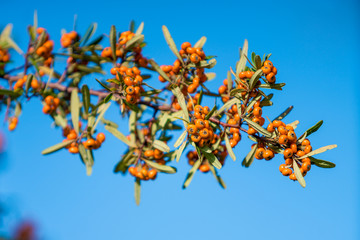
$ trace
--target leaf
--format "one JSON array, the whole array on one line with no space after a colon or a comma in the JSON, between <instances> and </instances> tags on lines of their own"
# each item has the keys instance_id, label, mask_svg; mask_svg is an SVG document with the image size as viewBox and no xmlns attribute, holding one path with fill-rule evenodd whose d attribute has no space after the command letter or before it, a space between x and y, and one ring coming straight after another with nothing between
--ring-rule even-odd
<instances>
[{"instance_id":1,"label":"leaf","mask_svg":"<svg viewBox=\"0 0 360 240\"><path fill-rule=\"evenodd\" d=\"M126 43L125 48L125 50L129 50L137 45L142 43L144 40L144 35L140 34L141 35L136 35Z\"/></svg>"},{"instance_id":2,"label":"leaf","mask_svg":"<svg viewBox=\"0 0 360 240\"><path fill-rule=\"evenodd\" d=\"M323 168L334 168L336 165L333 163L328 161L317 159L313 157L310 156L309 158L310 158L312 163L317 166Z\"/></svg>"},{"instance_id":3,"label":"leaf","mask_svg":"<svg viewBox=\"0 0 360 240\"><path fill-rule=\"evenodd\" d=\"M34 76L31 74L30 73L27 77L25 88L25 92L26 96L28 94L28 90L29 90L31 86L31 82L32 82Z\"/></svg>"},{"instance_id":4,"label":"leaf","mask_svg":"<svg viewBox=\"0 0 360 240\"><path fill-rule=\"evenodd\" d=\"M249 87L251 91L256 85L256 84L263 73L262 69L260 69L256 71L253 75L249 81Z\"/></svg>"},{"instance_id":5,"label":"leaf","mask_svg":"<svg viewBox=\"0 0 360 240\"><path fill-rule=\"evenodd\" d=\"M216 77L216 73L214 73L210 72L212 73L207 73L205 74L207 78L207 81L209 81L215 78Z\"/></svg>"},{"instance_id":6,"label":"leaf","mask_svg":"<svg viewBox=\"0 0 360 240\"><path fill-rule=\"evenodd\" d=\"M217 62L215 58L212 59L207 62L208 61L203 60L196 64L195 63L191 63L187 64L188 67L203 68L211 69L212 68L216 65Z\"/></svg>"},{"instance_id":7,"label":"leaf","mask_svg":"<svg viewBox=\"0 0 360 240\"><path fill-rule=\"evenodd\" d=\"M73 122L73 127L77 134L79 134L79 119L80 107L80 103L78 95L78 92L76 88L74 88L71 93L71 100L70 105L72 124Z\"/></svg>"},{"instance_id":8,"label":"leaf","mask_svg":"<svg viewBox=\"0 0 360 240\"><path fill-rule=\"evenodd\" d=\"M233 160L234 162L236 159L236 157L230 144L229 139L227 134L225 132L225 140L227 151L229 155Z\"/></svg>"},{"instance_id":9,"label":"leaf","mask_svg":"<svg viewBox=\"0 0 360 240\"><path fill-rule=\"evenodd\" d=\"M16 92L4 89L0 89L0 95L3 95L13 97L18 97L21 95L17 92Z\"/></svg>"},{"instance_id":10,"label":"leaf","mask_svg":"<svg viewBox=\"0 0 360 240\"><path fill-rule=\"evenodd\" d=\"M140 203L141 187L140 179L138 178L136 178L135 182L134 191L134 195L136 203L136 205L139 205Z\"/></svg>"},{"instance_id":11,"label":"leaf","mask_svg":"<svg viewBox=\"0 0 360 240\"><path fill-rule=\"evenodd\" d=\"M90 101L90 94L88 86L85 83L82 87L82 95L84 110L87 115L89 113Z\"/></svg>"},{"instance_id":12,"label":"leaf","mask_svg":"<svg viewBox=\"0 0 360 240\"><path fill-rule=\"evenodd\" d=\"M158 140L154 140L153 145L153 147L159 149L161 151L166 152L170 152L170 148L169 147L165 142Z\"/></svg>"},{"instance_id":13,"label":"leaf","mask_svg":"<svg viewBox=\"0 0 360 240\"><path fill-rule=\"evenodd\" d=\"M172 89L173 94L175 95L182 110L184 118L188 123L189 121L189 115L186 102L185 103L185 98L180 89L178 88L180 87L174 87L176 88ZM186 125L185 126L186 128Z\"/></svg>"},{"instance_id":14,"label":"leaf","mask_svg":"<svg viewBox=\"0 0 360 240\"><path fill-rule=\"evenodd\" d=\"M254 59L254 62L256 69L261 69L262 63L261 64L261 59L259 55L256 55Z\"/></svg>"},{"instance_id":15,"label":"leaf","mask_svg":"<svg viewBox=\"0 0 360 240\"><path fill-rule=\"evenodd\" d=\"M176 150L176 161L179 162L181 156L184 150L187 145L187 144L186 140L185 142L183 142L181 146Z\"/></svg>"},{"instance_id":16,"label":"leaf","mask_svg":"<svg viewBox=\"0 0 360 240\"><path fill-rule=\"evenodd\" d=\"M85 33L83 37L80 39L79 44L85 45L87 42L92 36L95 32L97 28L97 23L92 23L88 28ZM95 43L90 43L92 44L88 44L91 45Z\"/></svg>"},{"instance_id":17,"label":"leaf","mask_svg":"<svg viewBox=\"0 0 360 240\"><path fill-rule=\"evenodd\" d=\"M303 159L317 154L322 153L329 150L336 148L338 146L335 144L331 145L330 145L319 148L310 152L311 153L306 154L303 156L298 159Z\"/></svg>"},{"instance_id":18,"label":"leaf","mask_svg":"<svg viewBox=\"0 0 360 240\"><path fill-rule=\"evenodd\" d=\"M240 100L236 98L234 98L232 99L227 102L217 111L216 110L215 116L219 115L220 114L224 111L230 108L230 107L238 102L240 102Z\"/></svg>"},{"instance_id":19,"label":"leaf","mask_svg":"<svg viewBox=\"0 0 360 240\"><path fill-rule=\"evenodd\" d=\"M215 168L211 165L210 164L210 169L215 178L223 189L226 189L226 185L222 178L219 176Z\"/></svg>"},{"instance_id":20,"label":"leaf","mask_svg":"<svg viewBox=\"0 0 360 240\"><path fill-rule=\"evenodd\" d=\"M92 133L95 130L99 122L103 117L106 111L107 111L111 104L111 102L107 102L109 103L103 104L99 107L97 111L98 115L98 116L95 123L92 127Z\"/></svg>"},{"instance_id":21,"label":"leaf","mask_svg":"<svg viewBox=\"0 0 360 240\"><path fill-rule=\"evenodd\" d=\"M113 95L113 93L109 93L104 99L104 101L103 99L104 103L108 103L111 99Z\"/></svg>"},{"instance_id":22,"label":"leaf","mask_svg":"<svg viewBox=\"0 0 360 240\"><path fill-rule=\"evenodd\" d=\"M35 10L34 13L33 20L33 24L32 33L33 41L36 37L36 31L38 27L38 21L37 10Z\"/></svg>"},{"instance_id":23,"label":"leaf","mask_svg":"<svg viewBox=\"0 0 360 240\"><path fill-rule=\"evenodd\" d=\"M289 107L283 112L272 121L277 120L281 120L287 116L292 110L292 109L295 107L291 106Z\"/></svg>"},{"instance_id":24,"label":"leaf","mask_svg":"<svg viewBox=\"0 0 360 240\"><path fill-rule=\"evenodd\" d=\"M292 126L294 130L296 129L298 124L300 123L298 122L300 121L296 120L293 122L286 125L288 125Z\"/></svg>"},{"instance_id":25,"label":"leaf","mask_svg":"<svg viewBox=\"0 0 360 240\"><path fill-rule=\"evenodd\" d=\"M209 153L203 152L204 155L207 160L215 167L219 169L223 168L222 167L221 163L219 161L216 156L212 153Z\"/></svg>"},{"instance_id":26,"label":"leaf","mask_svg":"<svg viewBox=\"0 0 360 240\"><path fill-rule=\"evenodd\" d=\"M95 79L99 84L107 90L111 92L110 88L103 83L97 79Z\"/></svg>"},{"instance_id":27,"label":"leaf","mask_svg":"<svg viewBox=\"0 0 360 240\"><path fill-rule=\"evenodd\" d=\"M245 39L243 47L240 52L240 59L237 63L236 68L236 75L238 76L240 72L244 71L246 65L247 59L248 47L248 43L247 39Z\"/></svg>"},{"instance_id":28,"label":"leaf","mask_svg":"<svg viewBox=\"0 0 360 240\"><path fill-rule=\"evenodd\" d=\"M272 133L271 133L264 128L258 124L254 122L250 119L248 117L244 117L244 119L248 124L249 125L260 133L267 137L271 137L272 135Z\"/></svg>"},{"instance_id":29,"label":"leaf","mask_svg":"<svg viewBox=\"0 0 360 240\"><path fill-rule=\"evenodd\" d=\"M323 122L323 120L320 121L313 126L307 130L306 131L303 135L306 133L307 137L308 136L315 132L322 126Z\"/></svg>"},{"instance_id":30,"label":"leaf","mask_svg":"<svg viewBox=\"0 0 360 240\"><path fill-rule=\"evenodd\" d=\"M117 59L116 54L116 29L114 25L112 25L111 28L109 36L111 51L112 49L112 54L113 60L116 60Z\"/></svg>"},{"instance_id":31,"label":"leaf","mask_svg":"<svg viewBox=\"0 0 360 240\"><path fill-rule=\"evenodd\" d=\"M143 159L147 164L148 165L151 167L156 169L161 172L172 174L177 172L177 169L173 167L165 165L162 165L155 162Z\"/></svg>"},{"instance_id":32,"label":"leaf","mask_svg":"<svg viewBox=\"0 0 360 240\"><path fill-rule=\"evenodd\" d=\"M215 112L217 109L216 104L209 113L205 116L205 120L207 120L212 117Z\"/></svg>"},{"instance_id":33,"label":"leaf","mask_svg":"<svg viewBox=\"0 0 360 240\"><path fill-rule=\"evenodd\" d=\"M252 148L250 152L247 155L242 162L242 166L249 167L251 167L249 166L253 163L255 152L257 149L258 145L256 143Z\"/></svg>"},{"instance_id":34,"label":"leaf","mask_svg":"<svg viewBox=\"0 0 360 240\"><path fill-rule=\"evenodd\" d=\"M204 36L202 37L197 41L193 47L196 48L203 48L203 47L206 42L207 38Z\"/></svg>"},{"instance_id":35,"label":"leaf","mask_svg":"<svg viewBox=\"0 0 360 240\"><path fill-rule=\"evenodd\" d=\"M231 73L229 70L227 74L227 79L228 83L227 86L228 92L230 92L233 86L233 81L232 80Z\"/></svg>"},{"instance_id":36,"label":"leaf","mask_svg":"<svg viewBox=\"0 0 360 240\"><path fill-rule=\"evenodd\" d=\"M135 33L137 35L141 34L144 28L144 22L141 22L141 23L137 29Z\"/></svg>"},{"instance_id":37,"label":"leaf","mask_svg":"<svg viewBox=\"0 0 360 240\"><path fill-rule=\"evenodd\" d=\"M185 179L184 183L182 187L184 189L188 187L191 182L193 178L195 173L200 166L202 161L200 160L202 159L200 159L196 161L190 170Z\"/></svg>"},{"instance_id":38,"label":"leaf","mask_svg":"<svg viewBox=\"0 0 360 240\"><path fill-rule=\"evenodd\" d=\"M166 74L159 66L154 60L150 59L149 61L150 65L154 68L154 70L160 74L160 76L161 76L166 80L169 82L171 82L170 78L166 75Z\"/></svg>"},{"instance_id":39,"label":"leaf","mask_svg":"<svg viewBox=\"0 0 360 240\"><path fill-rule=\"evenodd\" d=\"M306 183L298 166L294 158L293 160L293 165L294 173L296 177L296 178L301 186L304 188L306 187Z\"/></svg>"},{"instance_id":40,"label":"leaf","mask_svg":"<svg viewBox=\"0 0 360 240\"><path fill-rule=\"evenodd\" d=\"M260 83L259 88L271 89L282 90L282 86L283 87L287 84L283 83L280 83L276 84L261 84Z\"/></svg>"},{"instance_id":41,"label":"leaf","mask_svg":"<svg viewBox=\"0 0 360 240\"><path fill-rule=\"evenodd\" d=\"M181 144L187 135L187 130L185 130L179 137L175 143L174 142L174 147L176 148L181 145Z\"/></svg>"},{"instance_id":42,"label":"leaf","mask_svg":"<svg viewBox=\"0 0 360 240\"><path fill-rule=\"evenodd\" d=\"M106 124L105 129L108 131L117 138L123 142L127 145L131 147L136 147L133 143L128 140L126 136L119 131L119 130L112 126L108 125L107 126Z\"/></svg>"},{"instance_id":43,"label":"leaf","mask_svg":"<svg viewBox=\"0 0 360 240\"><path fill-rule=\"evenodd\" d=\"M44 155L45 155L55 152L59 150L76 141L74 138L73 140L71 140L64 142L59 143L48 148L47 148L40 153Z\"/></svg>"},{"instance_id":44,"label":"leaf","mask_svg":"<svg viewBox=\"0 0 360 240\"><path fill-rule=\"evenodd\" d=\"M57 114L53 116L55 121L55 124L62 127L63 128L65 128L67 125L68 124L66 118L60 115L61 114Z\"/></svg>"},{"instance_id":45,"label":"leaf","mask_svg":"<svg viewBox=\"0 0 360 240\"><path fill-rule=\"evenodd\" d=\"M171 50L179 60L183 65L184 63L182 57L181 57L174 41L168 29L164 24L162 27L162 30L166 41L168 45Z\"/></svg>"}]
</instances>

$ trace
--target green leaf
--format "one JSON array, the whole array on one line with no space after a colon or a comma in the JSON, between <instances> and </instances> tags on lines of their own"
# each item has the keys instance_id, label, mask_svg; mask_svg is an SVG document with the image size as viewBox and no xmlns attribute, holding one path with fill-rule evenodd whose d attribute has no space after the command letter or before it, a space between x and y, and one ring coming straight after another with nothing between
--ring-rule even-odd
<instances>
[{"instance_id":1,"label":"green leaf","mask_svg":"<svg viewBox=\"0 0 360 240\"><path fill-rule=\"evenodd\" d=\"M323 122L323 120L320 121L310 128L305 132L307 136L308 136L315 132L322 126Z\"/></svg>"},{"instance_id":2,"label":"green leaf","mask_svg":"<svg viewBox=\"0 0 360 240\"><path fill-rule=\"evenodd\" d=\"M171 83L171 80L170 79L166 74L159 66L154 60L150 59L149 62L152 67L153 67L156 72L158 72L160 76L161 76L166 80Z\"/></svg>"},{"instance_id":3,"label":"green leaf","mask_svg":"<svg viewBox=\"0 0 360 240\"><path fill-rule=\"evenodd\" d=\"M161 151L166 152L170 152L170 148L169 147L165 142L158 140L154 140L153 145L153 147L159 149Z\"/></svg>"},{"instance_id":4,"label":"green leaf","mask_svg":"<svg viewBox=\"0 0 360 240\"><path fill-rule=\"evenodd\" d=\"M140 179L138 178L136 178L135 183L134 189L134 193L136 204L137 205L141 204L140 203L141 187Z\"/></svg>"},{"instance_id":5,"label":"green leaf","mask_svg":"<svg viewBox=\"0 0 360 240\"><path fill-rule=\"evenodd\" d=\"M259 88L271 89L282 90L282 86L283 87L287 84L283 83L280 83L276 84L261 84L260 83Z\"/></svg>"},{"instance_id":6,"label":"green leaf","mask_svg":"<svg viewBox=\"0 0 360 240\"><path fill-rule=\"evenodd\" d=\"M88 28L83 37L80 39L79 44L85 45L87 42L92 36L95 32L97 28L97 23L92 23ZM90 45L94 44L92 43L90 44L88 45Z\"/></svg>"},{"instance_id":7,"label":"green leaf","mask_svg":"<svg viewBox=\"0 0 360 240\"><path fill-rule=\"evenodd\" d=\"M95 79L99 84L107 90L111 92L110 88L103 83L97 79Z\"/></svg>"},{"instance_id":8,"label":"green leaf","mask_svg":"<svg viewBox=\"0 0 360 240\"><path fill-rule=\"evenodd\" d=\"M249 125L260 133L267 137L271 137L272 135L272 133L271 133L264 128L258 124L254 122L250 119L248 117L244 117L244 119L248 124Z\"/></svg>"},{"instance_id":9,"label":"green leaf","mask_svg":"<svg viewBox=\"0 0 360 240\"><path fill-rule=\"evenodd\" d=\"M182 110L184 118L188 123L189 121L189 115L186 102L185 103L185 98L181 91L179 87L174 87L176 88L172 89L173 94L175 95ZM186 125L185 126L186 128Z\"/></svg>"},{"instance_id":10,"label":"green leaf","mask_svg":"<svg viewBox=\"0 0 360 240\"><path fill-rule=\"evenodd\" d=\"M334 168L336 165L333 163L328 161L317 159L313 157L310 156L309 158L310 158L312 163L317 166L323 168Z\"/></svg>"},{"instance_id":11,"label":"green leaf","mask_svg":"<svg viewBox=\"0 0 360 240\"><path fill-rule=\"evenodd\" d=\"M233 160L234 162L236 159L236 157L230 144L229 139L227 134L225 132L225 140L227 151L229 155Z\"/></svg>"},{"instance_id":12,"label":"green leaf","mask_svg":"<svg viewBox=\"0 0 360 240\"><path fill-rule=\"evenodd\" d=\"M176 150L176 160L178 163L184 150L188 143L185 141L184 141L180 147Z\"/></svg>"},{"instance_id":13,"label":"green leaf","mask_svg":"<svg viewBox=\"0 0 360 240\"><path fill-rule=\"evenodd\" d=\"M25 88L25 92L26 96L28 94L28 90L29 90L31 86L31 82L32 82L34 76L31 74L30 73L27 77Z\"/></svg>"},{"instance_id":14,"label":"green leaf","mask_svg":"<svg viewBox=\"0 0 360 240\"><path fill-rule=\"evenodd\" d=\"M109 103L103 104L98 108L97 112L98 116L95 123L92 127L92 131L93 133L96 128L99 122L103 117L106 111L107 111L111 104L111 102L107 102Z\"/></svg>"},{"instance_id":15,"label":"green leaf","mask_svg":"<svg viewBox=\"0 0 360 240\"><path fill-rule=\"evenodd\" d=\"M216 73L207 73L205 74L207 78L207 81L211 81L212 80L216 77Z\"/></svg>"},{"instance_id":16,"label":"green leaf","mask_svg":"<svg viewBox=\"0 0 360 240\"><path fill-rule=\"evenodd\" d=\"M18 97L21 95L17 92L16 92L4 89L0 89L0 95L3 95L13 97Z\"/></svg>"},{"instance_id":17,"label":"green leaf","mask_svg":"<svg viewBox=\"0 0 360 240\"><path fill-rule=\"evenodd\" d=\"M119 131L119 130L112 126L108 125L107 126L106 124L105 129L108 131L117 138L123 142L127 145L131 147L136 147L136 145L135 145L127 139L127 137Z\"/></svg>"},{"instance_id":18,"label":"green leaf","mask_svg":"<svg viewBox=\"0 0 360 240\"><path fill-rule=\"evenodd\" d=\"M79 121L80 105L80 101L78 96L78 92L76 88L74 88L71 93L71 101L70 103L71 117L74 129L75 130L78 135L79 133Z\"/></svg>"},{"instance_id":19,"label":"green leaf","mask_svg":"<svg viewBox=\"0 0 360 240\"><path fill-rule=\"evenodd\" d=\"M183 65L184 63L182 57L181 57L174 41L168 29L164 24L162 27L162 30L166 41L171 50L179 60Z\"/></svg>"},{"instance_id":20,"label":"green leaf","mask_svg":"<svg viewBox=\"0 0 360 240\"><path fill-rule=\"evenodd\" d=\"M204 36L202 37L197 41L193 47L196 48L203 48L203 47L206 42L207 38Z\"/></svg>"},{"instance_id":21,"label":"green leaf","mask_svg":"<svg viewBox=\"0 0 360 240\"><path fill-rule=\"evenodd\" d=\"M219 176L215 168L211 165L210 164L210 169L215 178L223 189L226 189L226 185L222 178Z\"/></svg>"},{"instance_id":22,"label":"green leaf","mask_svg":"<svg viewBox=\"0 0 360 240\"><path fill-rule=\"evenodd\" d=\"M59 150L76 141L75 139L73 140L67 140L69 141L59 143L48 148L47 148L40 153L44 155L45 155L55 152Z\"/></svg>"},{"instance_id":23,"label":"green leaf","mask_svg":"<svg viewBox=\"0 0 360 240\"><path fill-rule=\"evenodd\" d=\"M240 60L237 62L236 67L236 75L238 76L240 72L244 71L246 64L247 60L248 46L248 41L245 39L243 47L240 52Z\"/></svg>"},{"instance_id":24,"label":"green leaf","mask_svg":"<svg viewBox=\"0 0 360 240\"><path fill-rule=\"evenodd\" d=\"M161 172L172 174L177 172L177 169L173 167L165 165L162 165L155 162L143 159L147 164L148 165L151 167L156 169Z\"/></svg>"},{"instance_id":25,"label":"green leaf","mask_svg":"<svg viewBox=\"0 0 360 240\"><path fill-rule=\"evenodd\" d=\"M272 121L277 120L281 120L287 116L292 110L292 109L295 107L291 106L289 107L283 112Z\"/></svg>"},{"instance_id":26,"label":"green leaf","mask_svg":"<svg viewBox=\"0 0 360 240\"><path fill-rule=\"evenodd\" d=\"M256 84L263 73L264 72L260 69L256 71L253 75L249 81L249 87L251 91L256 85Z\"/></svg>"},{"instance_id":27,"label":"green leaf","mask_svg":"<svg viewBox=\"0 0 360 240\"><path fill-rule=\"evenodd\" d=\"M22 107L20 102L16 102L15 111L15 117L19 117L20 116L22 111Z\"/></svg>"},{"instance_id":28,"label":"green leaf","mask_svg":"<svg viewBox=\"0 0 360 240\"><path fill-rule=\"evenodd\" d=\"M201 68L205 68L209 69L213 68L216 64L217 63L216 59L212 58L214 59L212 59L207 62L208 61L203 60L196 64L195 63L191 63L187 64L188 67Z\"/></svg>"},{"instance_id":29,"label":"green leaf","mask_svg":"<svg viewBox=\"0 0 360 240\"><path fill-rule=\"evenodd\" d=\"M126 43L125 48L125 50L129 50L136 46L137 45L141 44L144 40L144 35L143 35L139 34L141 35L136 35Z\"/></svg>"},{"instance_id":30,"label":"green leaf","mask_svg":"<svg viewBox=\"0 0 360 240\"><path fill-rule=\"evenodd\" d=\"M116 165L114 169L115 174L116 173L119 172L126 173L126 171L131 164L134 164L137 159L138 158L134 156L132 151L128 151Z\"/></svg>"},{"instance_id":31,"label":"green leaf","mask_svg":"<svg viewBox=\"0 0 360 240\"><path fill-rule=\"evenodd\" d=\"M217 111L216 112L214 115L216 116L220 114L224 111L230 108L230 107L238 102L240 102L240 100L236 98L234 98L232 99L227 102Z\"/></svg>"},{"instance_id":32,"label":"green leaf","mask_svg":"<svg viewBox=\"0 0 360 240\"><path fill-rule=\"evenodd\" d=\"M87 115L89 113L90 101L90 94L88 86L85 83L82 87L82 95L84 110Z\"/></svg>"},{"instance_id":33,"label":"green leaf","mask_svg":"<svg viewBox=\"0 0 360 240\"><path fill-rule=\"evenodd\" d=\"M209 153L203 152L204 155L207 160L215 167L219 169L223 168L222 167L221 163L219 161L216 156L212 153Z\"/></svg>"},{"instance_id":34,"label":"green leaf","mask_svg":"<svg viewBox=\"0 0 360 240\"><path fill-rule=\"evenodd\" d=\"M293 165L294 173L300 185L304 188L306 187L306 183L298 166L294 158L293 160Z\"/></svg>"},{"instance_id":35,"label":"green leaf","mask_svg":"<svg viewBox=\"0 0 360 240\"><path fill-rule=\"evenodd\" d=\"M233 81L231 76L231 72L229 71L228 71L227 76L227 80L228 82L227 86L228 92L230 92L233 86Z\"/></svg>"},{"instance_id":36,"label":"green leaf","mask_svg":"<svg viewBox=\"0 0 360 240\"><path fill-rule=\"evenodd\" d=\"M33 41L36 37L36 31L38 27L38 19L37 12L35 9L33 19L33 26L31 36L32 34L32 36Z\"/></svg>"},{"instance_id":37,"label":"green leaf","mask_svg":"<svg viewBox=\"0 0 360 240\"><path fill-rule=\"evenodd\" d=\"M254 145L250 152L247 155L242 162L242 166L249 167L250 167L253 162L255 153L258 147L257 143L256 145Z\"/></svg>"},{"instance_id":38,"label":"green leaf","mask_svg":"<svg viewBox=\"0 0 360 240\"><path fill-rule=\"evenodd\" d=\"M217 109L216 104L209 113L205 116L205 120L207 120L211 118L214 114Z\"/></svg>"},{"instance_id":39,"label":"green leaf","mask_svg":"<svg viewBox=\"0 0 360 240\"><path fill-rule=\"evenodd\" d=\"M137 29L135 33L137 35L142 34L142 32L144 28L144 22L141 22L141 23Z\"/></svg>"},{"instance_id":40,"label":"green leaf","mask_svg":"<svg viewBox=\"0 0 360 240\"><path fill-rule=\"evenodd\" d=\"M109 37L111 50L112 50L112 54L113 60L116 60L117 59L116 54L116 41L117 43L116 34L116 29L114 25L112 25L111 28Z\"/></svg>"},{"instance_id":41,"label":"green leaf","mask_svg":"<svg viewBox=\"0 0 360 240\"><path fill-rule=\"evenodd\" d=\"M256 55L254 59L254 62L256 69L261 69L262 65L261 58L259 55Z\"/></svg>"},{"instance_id":42,"label":"green leaf","mask_svg":"<svg viewBox=\"0 0 360 240\"><path fill-rule=\"evenodd\" d=\"M113 95L113 93L109 93L104 99L104 101L103 99L104 103L108 103L111 99Z\"/></svg>"},{"instance_id":43,"label":"green leaf","mask_svg":"<svg viewBox=\"0 0 360 240\"><path fill-rule=\"evenodd\" d=\"M322 153L329 150L336 148L338 146L335 144L331 145L330 145L319 148L310 152L311 153L306 154L303 156L298 159L303 159L317 154Z\"/></svg>"},{"instance_id":44,"label":"green leaf","mask_svg":"<svg viewBox=\"0 0 360 240\"><path fill-rule=\"evenodd\" d=\"M184 189L188 187L191 182L193 178L195 173L200 166L202 161L200 160L202 159L200 159L196 161L190 170L185 179L184 183L182 187Z\"/></svg>"},{"instance_id":45,"label":"green leaf","mask_svg":"<svg viewBox=\"0 0 360 240\"><path fill-rule=\"evenodd\" d=\"M185 130L179 137L175 143L174 142L174 147L176 148L181 145L181 144L184 140L187 135L187 130Z\"/></svg>"}]
</instances>

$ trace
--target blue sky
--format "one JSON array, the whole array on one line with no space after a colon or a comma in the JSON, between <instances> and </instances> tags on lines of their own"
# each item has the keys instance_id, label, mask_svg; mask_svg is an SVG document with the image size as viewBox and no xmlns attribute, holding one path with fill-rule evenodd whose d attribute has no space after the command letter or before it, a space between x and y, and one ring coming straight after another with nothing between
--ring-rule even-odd
<instances>
[{"instance_id":1,"label":"blue sky","mask_svg":"<svg viewBox=\"0 0 360 240\"><path fill-rule=\"evenodd\" d=\"M61 28L72 30L74 14L78 15L78 30L83 33L90 22L99 22L98 33L107 32L114 23L119 31L126 30L130 21L145 22L145 38L148 45L143 54L152 57L161 64L170 64L175 59L165 43L160 27L166 24L178 44L187 41L194 43L203 35L209 38L204 49L208 55L217 55L218 65L213 69L218 77L207 85L216 90L221 84L230 66L234 66L238 58L238 50L245 38L249 40L249 49L260 55L271 52L273 62L278 70L278 80L287 84L284 91L275 93L274 106L263 110L271 119L290 105L296 106L286 122L300 120L299 131L304 131L319 120L324 119L324 126L310 138L314 148L336 143L339 148L322 154L319 158L335 162L338 166L334 169L323 169L314 167L306 177L307 185L306 189L282 176L277 169L283 158L278 157L269 162L256 162L248 169L241 167L241 159L249 150L251 142L244 140L235 150L239 161L228 159L220 173L228 186L228 190L222 190L210 174L197 174L187 190L182 190L181 185L189 168L185 159L174 165L180 170L176 175L161 174L156 181L143 184L141 206L136 208L133 197L133 177L112 174L113 168L125 149L124 145L108 134L107 143L95 153L96 161L92 177L86 177L84 167L76 156L70 156L65 150L49 156L41 156L41 150L62 140L60 130L51 128L51 120L41 113L41 103L37 100L26 103L16 131L9 134L5 125L0 126L7 138L7 148L0 178L0 195L10 213L0 227L0 232L7 233L12 232L16 222L22 219L32 219L37 223L39 235L44 239L58 240L65 239L140 239L145 237L149 239L293 239L359 239L359 202L358 123L358 82L355 77L357 72L360 36L359 29L359 3L355 1L260 1L254 2L224 1L220 4L198 1L184 1L173 4L163 1L137 1L136 6L129 1L106 1L96 2L64 1L60 3L44 1L9 1L2 3L0 26L10 22L14 24L14 37L24 50L28 39L25 34L27 25L32 23L33 11L38 9L39 25L48 29L58 48ZM106 117L120 123L127 121L119 118L117 108L113 107L106 113ZM123 124L120 130L126 132L127 124ZM87 79L92 84L94 79Z\"/></svg>"}]
</instances>

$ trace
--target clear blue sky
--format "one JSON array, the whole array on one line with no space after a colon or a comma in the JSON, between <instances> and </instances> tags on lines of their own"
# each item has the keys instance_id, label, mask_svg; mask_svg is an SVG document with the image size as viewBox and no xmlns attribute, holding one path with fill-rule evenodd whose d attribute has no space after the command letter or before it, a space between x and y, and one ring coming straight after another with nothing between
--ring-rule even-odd
<instances>
[{"instance_id":1,"label":"clear blue sky","mask_svg":"<svg viewBox=\"0 0 360 240\"><path fill-rule=\"evenodd\" d=\"M282 1L220 1L221 5L198 1L179 1L174 4L169 2L137 1L135 5L128 1L64 1L60 3L52 1L6 1L1 3L0 26L10 22L14 24L14 35L23 49L29 39L24 37L27 25L32 23L33 11L38 9L39 25L48 29L58 48L61 28L72 29L74 13L78 15L79 30L83 33L90 22L99 22L98 32L108 33L111 25L115 24L119 31L126 30L131 19L145 22L145 37L148 44L144 54L152 57L161 64L172 63L175 59L165 43L160 26L167 25L178 44L185 41L196 42L203 34L209 38L204 51L210 55L217 55L218 65L213 69L219 76L208 85L216 90L226 75L227 70L238 60L238 49L247 37L250 49L260 54L273 52L272 60L279 70L278 79L287 83L284 92L276 92L273 107L264 110L267 116L273 117L292 104L296 107L286 120L290 122L298 119L301 123L298 129L302 132L322 118L325 122L322 128L310 138L314 148L336 143L339 147L333 151L322 154L319 158L332 161L338 165L335 169L323 169L314 167L306 177L307 185L306 189L282 176L277 169L282 160L280 156L269 162L256 162L248 169L241 167L241 158L249 151L250 143L246 140L236 148L237 163L229 159L220 173L228 186L228 190L222 190L210 174L197 174L187 190L182 190L181 185L189 168L184 158L177 165L179 172L175 175L161 174L156 181L143 184L141 206L136 208L133 196L133 177L114 175L111 171L126 147L113 137L108 136L107 143L95 153L96 161L92 177L86 177L84 168L77 156L71 156L64 151L45 157L40 154L41 150L62 140L60 131L50 128L51 120L41 113L41 103L37 100L26 103L16 132L8 133L5 125L1 126L7 137L7 151L0 178L0 194L10 212L0 230L5 233L13 231L16 222L21 219L32 219L37 223L40 236L44 239L56 240L69 239L188 239L342 239L352 240L359 239L359 212L358 113L359 84L355 77L359 68L359 3L355 1ZM114 107L105 115L119 123L123 121L117 116L118 110ZM123 124L121 131L128 131Z\"/></svg>"}]
</instances>

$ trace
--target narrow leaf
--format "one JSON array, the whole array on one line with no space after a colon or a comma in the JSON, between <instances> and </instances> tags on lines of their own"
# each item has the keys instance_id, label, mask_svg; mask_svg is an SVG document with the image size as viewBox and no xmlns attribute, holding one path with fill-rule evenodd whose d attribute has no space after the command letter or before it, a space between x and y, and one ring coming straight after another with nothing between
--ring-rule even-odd
<instances>
[{"instance_id":1,"label":"narrow leaf","mask_svg":"<svg viewBox=\"0 0 360 240\"><path fill-rule=\"evenodd\" d=\"M297 179L297 180L302 187L304 188L306 187L306 183L298 166L294 158L293 160L293 165L294 173Z\"/></svg>"},{"instance_id":2,"label":"narrow leaf","mask_svg":"<svg viewBox=\"0 0 360 240\"><path fill-rule=\"evenodd\" d=\"M77 134L79 133L79 119L80 107L80 103L78 95L78 92L76 88L72 90L71 95L71 100L70 104L71 116L73 127Z\"/></svg>"}]
</instances>

